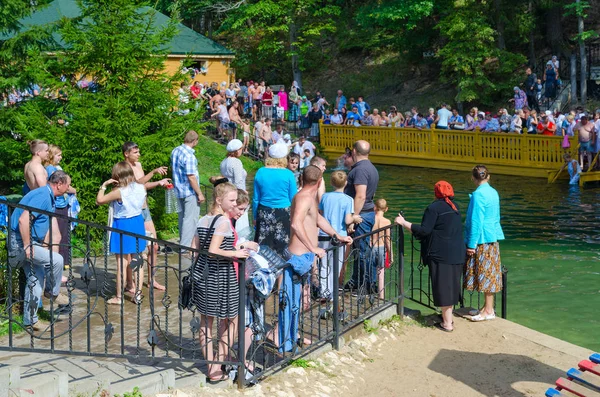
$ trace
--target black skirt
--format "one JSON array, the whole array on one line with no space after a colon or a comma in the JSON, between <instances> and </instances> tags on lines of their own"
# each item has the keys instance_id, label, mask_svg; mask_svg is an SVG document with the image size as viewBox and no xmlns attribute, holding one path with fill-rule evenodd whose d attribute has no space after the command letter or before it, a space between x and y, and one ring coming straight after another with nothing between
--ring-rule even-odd
<instances>
[{"instance_id":1,"label":"black skirt","mask_svg":"<svg viewBox=\"0 0 600 397\"><path fill-rule=\"evenodd\" d=\"M461 288L461 277L463 268L463 264L451 265L440 264L432 261L429 265L429 269L432 285L432 291L434 304L436 307L447 306L452 306L458 304Z\"/></svg>"},{"instance_id":2,"label":"black skirt","mask_svg":"<svg viewBox=\"0 0 600 397\"><path fill-rule=\"evenodd\" d=\"M256 226L255 241L259 244L269 246L282 257L285 249L288 247L290 238L290 217L291 219L290 207L282 208L270 208L259 204L257 209L256 220Z\"/></svg>"}]
</instances>

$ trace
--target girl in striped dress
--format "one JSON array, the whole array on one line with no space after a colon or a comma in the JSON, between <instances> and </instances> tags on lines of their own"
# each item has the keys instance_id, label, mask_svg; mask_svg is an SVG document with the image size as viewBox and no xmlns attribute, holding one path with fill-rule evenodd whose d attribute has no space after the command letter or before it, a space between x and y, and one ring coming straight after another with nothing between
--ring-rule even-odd
<instances>
[{"instance_id":1,"label":"girl in striped dress","mask_svg":"<svg viewBox=\"0 0 600 397\"><path fill-rule=\"evenodd\" d=\"M239 288L233 258L247 258L249 254L247 249L239 249L235 247L235 234L230 219L232 210L237 207L237 188L232 184L228 182L215 185L212 204L210 212L198 221L197 233L195 246L201 251L194 265L193 274L193 282L192 303L200 314L200 320L201 324L199 334L200 344L203 348L204 357L208 362L217 361L226 361L229 356L229 351L233 345L237 330L237 319L239 308ZM208 378L212 381L226 380L227 376L222 370L220 365L212 363L208 367ZM216 357L212 349L213 343L212 328L215 317L218 319L218 352Z\"/></svg>"}]
</instances>

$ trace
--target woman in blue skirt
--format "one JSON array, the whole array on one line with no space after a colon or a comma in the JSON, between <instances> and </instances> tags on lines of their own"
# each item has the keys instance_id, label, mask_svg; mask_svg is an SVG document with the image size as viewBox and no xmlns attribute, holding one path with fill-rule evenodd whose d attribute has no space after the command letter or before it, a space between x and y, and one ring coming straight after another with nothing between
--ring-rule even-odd
<instances>
[{"instance_id":1,"label":"woman in blue skirt","mask_svg":"<svg viewBox=\"0 0 600 397\"><path fill-rule=\"evenodd\" d=\"M144 185L137 183L133 170L127 162L123 161L114 165L112 172L112 178L104 182L98 192L96 201L98 205L110 203L113 213L112 228L144 236L146 235L142 210L146 197L146 190ZM123 269L127 269L125 291L132 293L134 302L139 303L141 299L141 288L143 280L143 266L138 266L136 277L133 277L132 270L129 264L136 255L142 253L146 247L146 240L126 234L111 232L110 237L110 252L115 254L117 266L116 296L106 302L110 304L123 304L122 295ZM113 189L106 195L107 185L114 185Z\"/></svg>"}]
</instances>

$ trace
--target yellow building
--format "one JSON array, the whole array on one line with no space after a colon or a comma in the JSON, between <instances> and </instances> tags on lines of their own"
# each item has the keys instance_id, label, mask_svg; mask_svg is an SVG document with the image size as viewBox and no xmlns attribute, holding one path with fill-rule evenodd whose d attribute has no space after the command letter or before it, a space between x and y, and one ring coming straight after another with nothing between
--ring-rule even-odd
<instances>
[{"instance_id":1,"label":"yellow building","mask_svg":"<svg viewBox=\"0 0 600 397\"><path fill-rule=\"evenodd\" d=\"M225 82L229 83L234 81L235 75L230 63L234 58L234 53L221 45L210 39L179 23L177 25L178 33L169 44L170 53L165 63L165 70L170 73L180 72L183 68L182 61L189 57L193 61L191 68L199 71L200 73L189 70L190 77L194 80L202 82ZM24 30L29 27L46 25L57 22L62 18L74 18L80 16L80 8L75 0L56 0L19 21ZM156 12L153 26L159 28L165 26L170 22L170 18L163 14ZM0 36L0 40L9 38L11 35ZM142 7L141 12L146 11L148 7ZM60 42L60 37L54 37Z\"/></svg>"}]
</instances>

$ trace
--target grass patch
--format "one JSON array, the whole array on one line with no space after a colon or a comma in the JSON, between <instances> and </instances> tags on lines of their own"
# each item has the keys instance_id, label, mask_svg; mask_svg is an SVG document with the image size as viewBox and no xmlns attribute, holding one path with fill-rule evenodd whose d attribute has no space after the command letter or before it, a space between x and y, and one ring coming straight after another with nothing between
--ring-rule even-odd
<instances>
[{"instance_id":1,"label":"grass patch","mask_svg":"<svg viewBox=\"0 0 600 397\"><path fill-rule=\"evenodd\" d=\"M0 337L3 337L9 334L9 320L7 319L3 319L1 320L0 321ZM14 321L12 324L12 330L13 334L17 334L18 333L23 332L23 328L16 323ZM20 315L14 315L12 320L18 322L22 323L22 316Z\"/></svg>"},{"instance_id":2,"label":"grass patch","mask_svg":"<svg viewBox=\"0 0 600 397\"><path fill-rule=\"evenodd\" d=\"M373 325L371 321L372 320L365 320L363 323L363 325L365 332L370 333L376 333L378 329L378 327Z\"/></svg>"},{"instance_id":3,"label":"grass patch","mask_svg":"<svg viewBox=\"0 0 600 397\"><path fill-rule=\"evenodd\" d=\"M301 368L307 369L305 368L313 368L318 367L318 363L314 362L316 361L300 358L299 358L290 362L290 364L288 364L292 367Z\"/></svg>"}]
</instances>

